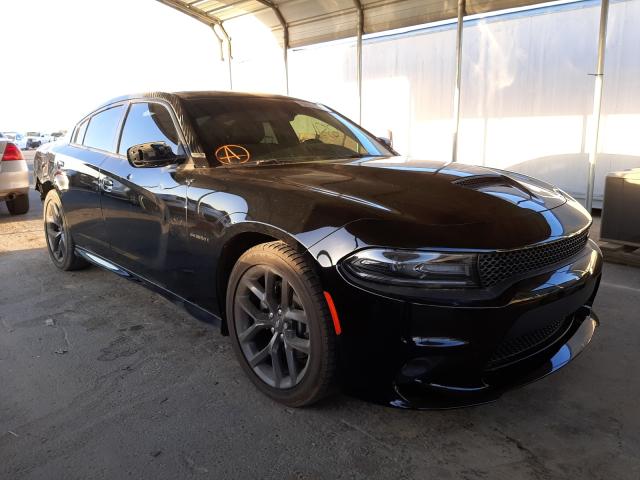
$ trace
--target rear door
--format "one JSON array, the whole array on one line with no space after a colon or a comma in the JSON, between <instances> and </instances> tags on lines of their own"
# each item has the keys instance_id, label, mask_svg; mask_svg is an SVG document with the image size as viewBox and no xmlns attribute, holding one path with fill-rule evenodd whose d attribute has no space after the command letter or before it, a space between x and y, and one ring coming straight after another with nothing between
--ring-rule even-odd
<instances>
[{"instance_id":1,"label":"rear door","mask_svg":"<svg viewBox=\"0 0 640 480\"><path fill-rule=\"evenodd\" d=\"M121 266L168 289L178 292L184 287L184 273L181 258L186 247L186 217L185 202L187 186L179 166L151 167L142 168L131 166L126 156L128 148L142 143L165 142L176 155L181 154L183 148L175 116L168 104L152 101L131 101L124 121L117 152L107 156L101 167L102 181L102 209L111 249L111 258Z\"/></svg>"},{"instance_id":2,"label":"rear door","mask_svg":"<svg viewBox=\"0 0 640 480\"><path fill-rule=\"evenodd\" d=\"M99 169L109 150L113 150L116 134L124 112L124 105L117 105L101 110L79 124L74 133L70 144L60 148L56 148L49 175L56 184L61 195L67 223L76 244L102 256L109 255L109 248L100 205ZM65 173L59 176L58 171Z\"/></svg>"}]
</instances>

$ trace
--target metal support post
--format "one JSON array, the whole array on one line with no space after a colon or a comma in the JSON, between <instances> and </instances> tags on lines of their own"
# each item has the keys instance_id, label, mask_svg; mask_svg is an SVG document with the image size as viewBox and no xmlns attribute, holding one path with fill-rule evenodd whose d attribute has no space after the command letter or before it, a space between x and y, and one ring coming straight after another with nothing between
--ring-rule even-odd
<instances>
[{"instance_id":1,"label":"metal support post","mask_svg":"<svg viewBox=\"0 0 640 480\"><path fill-rule=\"evenodd\" d=\"M458 142L460 118L461 81L462 73L462 53L463 31L463 23L466 10L466 0L458 0L458 12L456 36L456 70L455 85L453 99L453 107L454 123L453 134L452 157L452 162L458 161Z\"/></svg>"},{"instance_id":2,"label":"metal support post","mask_svg":"<svg viewBox=\"0 0 640 480\"><path fill-rule=\"evenodd\" d=\"M591 144L589 154L589 161L587 191L585 204L587 211L591 212L593 203L594 186L596 166L598 151L600 123L602 100L604 81L604 68L607 26L609 5L609 0L601 0L600 22L599 29L597 60L597 67L595 75L594 97L593 110L593 131Z\"/></svg>"}]
</instances>

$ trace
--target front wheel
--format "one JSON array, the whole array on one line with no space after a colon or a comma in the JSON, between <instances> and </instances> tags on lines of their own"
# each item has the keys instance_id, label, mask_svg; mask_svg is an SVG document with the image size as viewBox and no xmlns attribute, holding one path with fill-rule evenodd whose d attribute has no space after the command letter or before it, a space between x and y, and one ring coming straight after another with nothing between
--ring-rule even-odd
<instances>
[{"instance_id":1,"label":"front wheel","mask_svg":"<svg viewBox=\"0 0 640 480\"><path fill-rule=\"evenodd\" d=\"M229 281L226 301L227 323L235 352L244 370L255 385L264 393L279 402L294 407L310 405L325 397L331 390L334 383L336 371L336 339L319 279L307 259L283 242L271 242L256 246L243 254L233 268Z\"/></svg>"},{"instance_id":2,"label":"front wheel","mask_svg":"<svg viewBox=\"0 0 640 480\"><path fill-rule=\"evenodd\" d=\"M84 259L76 255L73 241L67 226L61 201L59 196L56 190L50 190L47 194L44 203L44 226L47 248L51 259L55 266L66 271L71 270L75 270L86 267L88 264Z\"/></svg>"}]
</instances>

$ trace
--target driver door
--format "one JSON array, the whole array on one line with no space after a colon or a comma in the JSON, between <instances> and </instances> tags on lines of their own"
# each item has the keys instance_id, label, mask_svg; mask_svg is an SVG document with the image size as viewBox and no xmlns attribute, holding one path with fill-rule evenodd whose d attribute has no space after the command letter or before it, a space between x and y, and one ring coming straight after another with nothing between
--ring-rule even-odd
<instances>
[{"instance_id":1,"label":"driver door","mask_svg":"<svg viewBox=\"0 0 640 480\"><path fill-rule=\"evenodd\" d=\"M169 106L159 102L135 101L129 105L118 144L117 153L109 155L101 165L102 210L113 261L132 272L163 287L173 290L183 284L184 274L180 260L186 246L186 217L185 202L187 186L184 176L179 174L181 167L177 165L157 167L135 167L127 160L127 150L132 146L150 142L164 142L177 155L182 149L177 124Z\"/></svg>"}]
</instances>

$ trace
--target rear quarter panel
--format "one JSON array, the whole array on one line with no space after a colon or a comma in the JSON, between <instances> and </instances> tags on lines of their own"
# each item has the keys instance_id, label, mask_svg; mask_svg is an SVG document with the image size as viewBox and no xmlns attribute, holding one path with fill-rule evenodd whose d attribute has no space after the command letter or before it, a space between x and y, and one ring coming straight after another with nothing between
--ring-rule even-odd
<instances>
[{"instance_id":1,"label":"rear quarter panel","mask_svg":"<svg viewBox=\"0 0 640 480\"><path fill-rule=\"evenodd\" d=\"M34 163L34 175L41 186L40 191L47 191L49 187L55 188L61 199L65 215L65 220L76 245L86 248L100 255L108 255L109 249L100 204L99 175L99 167L105 157L104 153L68 144L53 144L45 146L38 150Z\"/></svg>"}]
</instances>

